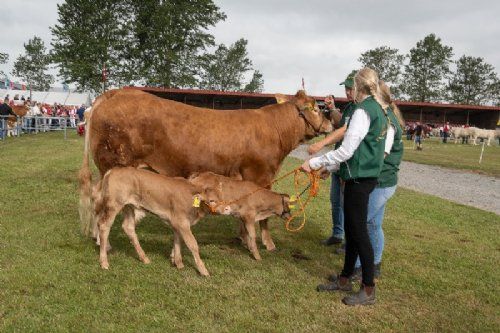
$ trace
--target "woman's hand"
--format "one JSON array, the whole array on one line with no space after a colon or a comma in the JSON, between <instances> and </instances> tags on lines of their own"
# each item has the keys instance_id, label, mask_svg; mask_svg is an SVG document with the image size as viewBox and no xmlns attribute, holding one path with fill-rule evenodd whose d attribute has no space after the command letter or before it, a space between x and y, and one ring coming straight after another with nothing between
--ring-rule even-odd
<instances>
[{"instance_id":1,"label":"woman's hand","mask_svg":"<svg viewBox=\"0 0 500 333\"><path fill-rule=\"evenodd\" d=\"M300 170L304 172L310 173L312 170L309 164L309 160L307 160L301 165Z\"/></svg>"},{"instance_id":2,"label":"woman's hand","mask_svg":"<svg viewBox=\"0 0 500 333\"><path fill-rule=\"evenodd\" d=\"M308 148L308 153L311 155L315 154L321 150L324 146L324 144L320 141L310 145Z\"/></svg>"},{"instance_id":3,"label":"woman's hand","mask_svg":"<svg viewBox=\"0 0 500 333\"><path fill-rule=\"evenodd\" d=\"M323 180L329 179L327 178L329 177L331 173L325 168L321 168L319 171L320 178Z\"/></svg>"}]
</instances>

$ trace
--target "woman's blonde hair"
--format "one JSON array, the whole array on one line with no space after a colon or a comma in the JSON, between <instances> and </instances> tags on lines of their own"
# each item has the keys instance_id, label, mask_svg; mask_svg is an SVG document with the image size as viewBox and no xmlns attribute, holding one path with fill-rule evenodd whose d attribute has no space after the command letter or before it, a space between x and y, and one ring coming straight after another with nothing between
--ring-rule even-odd
<instances>
[{"instance_id":1,"label":"woman's blonde hair","mask_svg":"<svg viewBox=\"0 0 500 333\"><path fill-rule=\"evenodd\" d=\"M379 84L381 96L385 103L387 103L390 107L394 113L400 124L403 129L405 125L405 122L400 110L396 104L395 103L392 97L389 86L382 80L379 80Z\"/></svg>"},{"instance_id":2,"label":"woman's blonde hair","mask_svg":"<svg viewBox=\"0 0 500 333\"><path fill-rule=\"evenodd\" d=\"M365 67L357 72L354 78L354 98L358 103L357 98L359 93L363 93L367 95L371 95L375 100L382 108L386 113L386 110L389 105L387 102L385 102L381 95L379 84L379 78L377 72L369 67Z\"/></svg>"}]
</instances>

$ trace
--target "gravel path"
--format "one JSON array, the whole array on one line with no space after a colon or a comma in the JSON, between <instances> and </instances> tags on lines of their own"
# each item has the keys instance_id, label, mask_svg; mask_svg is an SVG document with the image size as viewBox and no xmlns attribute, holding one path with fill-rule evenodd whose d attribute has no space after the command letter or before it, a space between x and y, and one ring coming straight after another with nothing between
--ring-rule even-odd
<instances>
[{"instance_id":1,"label":"gravel path","mask_svg":"<svg viewBox=\"0 0 500 333\"><path fill-rule=\"evenodd\" d=\"M463 171L402 161L399 177L399 186L446 199L458 203L471 206L488 211L493 212L500 215L500 179L494 177L481 175ZM307 145L302 145L288 155L302 160L310 156L307 154ZM325 152L329 150L322 150L320 154Z\"/></svg>"}]
</instances>

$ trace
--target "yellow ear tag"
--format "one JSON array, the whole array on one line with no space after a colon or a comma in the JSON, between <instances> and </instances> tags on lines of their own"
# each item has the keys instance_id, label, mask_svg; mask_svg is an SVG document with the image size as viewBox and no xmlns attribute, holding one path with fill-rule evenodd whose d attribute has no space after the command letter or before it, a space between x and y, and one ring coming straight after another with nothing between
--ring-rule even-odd
<instances>
[{"instance_id":1,"label":"yellow ear tag","mask_svg":"<svg viewBox=\"0 0 500 333\"><path fill-rule=\"evenodd\" d=\"M290 205L288 206L290 209L294 209L295 207L295 205Z\"/></svg>"},{"instance_id":2,"label":"yellow ear tag","mask_svg":"<svg viewBox=\"0 0 500 333\"><path fill-rule=\"evenodd\" d=\"M193 200L193 207L199 208L200 206L201 201L199 197L197 196L195 196Z\"/></svg>"},{"instance_id":3,"label":"yellow ear tag","mask_svg":"<svg viewBox=\"0 0 500 333\"><path fill-rule=\"evenodd\" d=\"M293 196L290 196L289 202L296 202L297 201L297 197L295 195L291 195Z\"/></svg>"}]
</instances>

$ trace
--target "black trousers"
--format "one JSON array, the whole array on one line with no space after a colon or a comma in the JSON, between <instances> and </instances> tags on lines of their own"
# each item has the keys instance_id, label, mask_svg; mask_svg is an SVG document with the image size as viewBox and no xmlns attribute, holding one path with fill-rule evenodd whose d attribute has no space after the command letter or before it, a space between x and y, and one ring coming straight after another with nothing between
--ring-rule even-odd
<instances>
[{"instance_id":1,"label":"black trousers","mask_svg":"<svg viewBox=\"0 0 500 333\"><path fill-rule=\"evenodd\" d=\"M345 231L346 247L344 267L340 276L349 277L354 273L355 265L358 255L360 257L362 272L362 283L367 286L374 286L374 255L367 228L367 219L369 196L377 184L377 178L358 178L360 179L346 181L344 192L344 227Z\"/></svg>"}]
</instances>

